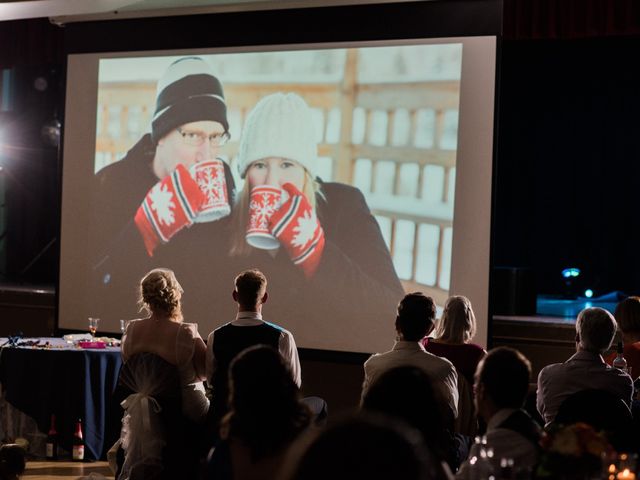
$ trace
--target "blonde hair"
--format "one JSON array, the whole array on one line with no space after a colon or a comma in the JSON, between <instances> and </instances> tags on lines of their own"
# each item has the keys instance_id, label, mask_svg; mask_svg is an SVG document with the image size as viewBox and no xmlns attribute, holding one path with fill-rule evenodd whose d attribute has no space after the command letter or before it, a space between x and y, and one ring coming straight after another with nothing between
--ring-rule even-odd
<instances>
[{"instance_id":1,"label":"blonde hair","mask_svg":"<svg viewBox=\"0 0 640 480\"><path fill-rule=\"evenodd\" d=\"M474 336L476 332L476 321L470 300L464 296L452 296L446 301L442 317L438 323L435 330L435 338L450 343L459 344L468 343Z\"/></svg>"},{"instance_id":2,"label":"blonde hair","mask_svg":"<svg viewBox=\"0 0 640 480\"><path fill-rule=\"evenodd\" d=\"M150 314L163 314L169 317L170 321L181 322L183 318L181 308L181 298L183 291L172 270L164 268L157 268L147 273L140 282L139 291L139 298L138 302L142 310L146 310Z\"/></svg>"},{"instance_id":3,"label":"blonde hair","mask_svg":"<svg viewBox=\"0 0 640 480\"><path fill-rule=\"evenodd\" d=\"M231 256L248 256L254 249L246 242L245 238L246 230L249 219L249 210L250 192L251 188L248 181L245 181L243 188L236 200L233 211L231 240L230 253ZM302 192L309 202L315 213L316 203L316 194L322 195L319 184L306 169L304 169L305 177Z\"/></svg>"}]
</instances>

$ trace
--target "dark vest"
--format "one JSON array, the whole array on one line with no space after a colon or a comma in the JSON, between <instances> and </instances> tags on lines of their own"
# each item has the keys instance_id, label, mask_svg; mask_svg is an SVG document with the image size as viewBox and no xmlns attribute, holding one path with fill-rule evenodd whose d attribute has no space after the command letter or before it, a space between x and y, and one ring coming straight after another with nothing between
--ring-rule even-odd
<instances>
[{"instance_id":1,"label":"dark vest","mask_svg":"<svg viewBox=\"0 0 640 480\"><path fill-rule=\"evenodd\" d=\"M211 346L216 363L216 368L212 377L213 397L212 407L214 417L220 420L227 410L228 390L228 372L231 362L240 352L249 347L262 344L270 346L277 350L279 349L279 340L283 329L272 324L266 322L255 326L235 326L231 324L224 325L216 330L213 336L213 341Z\"/></svg>"},{"instance_id":2,"label":"dark vest","mask_svg":"<svg viewBox=\"0 0 640 480\"><path fill-rule=\"evenodd\" d=\"M541 430L539 426L526 411L520 409L511 414L511 415L496 427L507 429L516 432L528 440L538 448L541 434Z\"/></svg>"}]
</instances>

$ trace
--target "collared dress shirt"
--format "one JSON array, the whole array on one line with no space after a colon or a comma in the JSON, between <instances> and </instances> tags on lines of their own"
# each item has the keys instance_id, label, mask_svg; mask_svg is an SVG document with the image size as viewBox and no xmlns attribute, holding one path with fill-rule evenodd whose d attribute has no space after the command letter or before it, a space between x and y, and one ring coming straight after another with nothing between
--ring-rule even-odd
<instances>
[{"instance_id":1,"label":"collared dress shirt","mask_svg":"<svg viewBox=\"0 0 640 480\"><path fill-rule=\"evenodd\" d=\"M565 362L549 365L541 370L538 377L537 390L537 408L547 426L554 420L563 401L573 394L583 390L592 389L604 390L613 394L622 399L630 408L632 400L633 387L631 377L622 371L606 364L600 354L584 351L579 351Z\"/></svg>"},{"instance_id":2,"label":"collared dress shirt","mask_svg":"<svg viewBox=\"0 0 640 480\"><path fill-rule=\"evenodd\" d=\"M391 351L373 355L364 363L365 376L362 391L362 399L366 394L369 388L381 374L393 368L403 366L414 366L420 368L426 372L434 383L434 387L440 391L447 403L453 415L453 418L457 417L459 397L457 383L457 371L450 361L427 352L420 342L410 341L396 341Z\"/></svg>"},{"instance_id":3,"label":"collared dress shirt","mask_svg":"<svg viewBox=\"0 0 640 480\"><path fill-rule=\"evenodd\" d=\"M281 332L278 344L278 350L289 366L292 374L293 380L299 388L301 384L301 368L297 349L293 335L289 331L278 326ZM256 326L264 323L261 314L257 312L244 312L238 312L235 319L230 324L238 327L251 326ZM217 367L217 364L212 347L215 330L209 334L207 341L206 358L206 373L209 384L211 384L213 374Z\"/></svg>"},{"instance_id":4,"label":"collared dress shirt","mask_svg":"<svg viewBox=\"0 0 640 480\"><path fill-rule=\"evenodd\" d=\"M517 469L528 470L532 469L536 465L538 458L538 452L536 445L522 435L513 430L505 428L499 426L518 410L506 408L498 411L490 418L487 424L486 437L486 447L493 449L492 463L494 467L494 471L498 474L501 458L509 458L514 460L514 465ZM456 475L457 479L470 479L473 477L469 462L470 459L478 455L480 446L477 444L473 444L470 450L468 458L461 466Z\"/></svg>"}]
</instances>

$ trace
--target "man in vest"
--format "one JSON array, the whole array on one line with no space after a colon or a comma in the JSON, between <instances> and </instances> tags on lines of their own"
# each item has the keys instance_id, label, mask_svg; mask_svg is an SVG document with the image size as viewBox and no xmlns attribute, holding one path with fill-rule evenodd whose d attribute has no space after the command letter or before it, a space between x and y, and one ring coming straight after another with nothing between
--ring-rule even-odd
<instances>
[{"instance_id":1,"label":"man in vest","mask_svg":"<svg viewBox=\"0 0 640 480\"><path fill-rule=\"evenodd\" d=\"M268 300L267 280L262 272L254 269L244 271L235 278L234 285L233 298L239 308L235 319L210 333L207 340L206 368L208 382L212 389L213 396L210 409L210 415L217 424L227 410L228 384L228 371L230 363L240 352L249 347L260 344L268 345L279 351L290 367L293 380L299 387L301 383L301 369L296 345L292 333L276 325L262 320L262 306Z\"/></svg>"}]
</instances>

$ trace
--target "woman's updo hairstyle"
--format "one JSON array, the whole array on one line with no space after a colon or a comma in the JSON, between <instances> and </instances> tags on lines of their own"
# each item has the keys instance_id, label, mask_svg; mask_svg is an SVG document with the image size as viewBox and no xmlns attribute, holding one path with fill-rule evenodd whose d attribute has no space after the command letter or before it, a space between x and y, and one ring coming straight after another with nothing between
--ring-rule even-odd
<instances>
[{"instance_id":1,"label":"woman's updo hairstyle","mask_svg":"<svg viewBox=\"0 0 640 480\"><path fill-rule=\"evenodd\" d=\"M165 314L173 320L178 321L182 321L182 316L180 299L183 291L174 274L171 270L163 268L159 268L151 271L144 276L140 283L140 289L139 302L141 309L145 309L151 314L156 313Z\"/></svg>"}]
</instances>

